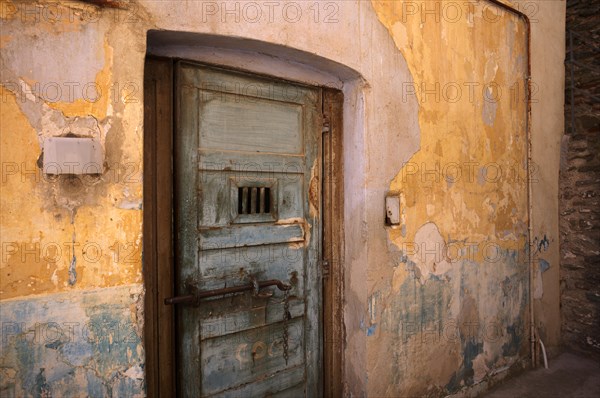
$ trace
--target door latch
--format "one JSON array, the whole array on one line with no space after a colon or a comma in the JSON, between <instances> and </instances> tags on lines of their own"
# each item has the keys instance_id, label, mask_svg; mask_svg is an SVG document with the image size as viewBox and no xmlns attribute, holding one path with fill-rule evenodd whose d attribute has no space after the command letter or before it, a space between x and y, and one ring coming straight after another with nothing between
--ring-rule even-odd
<instances>
[{"instance_id":1,"label":"door latch","mask_svg":"<svg viewBox=\"0 0 600 398\"><path fill-rule=\"evenodd\" d=\"M268 298L274 295L272 290L266 291L261 292L260 289L261 289L259 283L255 277L251 276L249 278L252 284L253 288L253 297L258 298Z\"/></svg>"},{"instance_id":2,"label":"door latch","mask_svg":"<svg viewBox=\"0 0 600 398\"><path fill-rule=\"evenodd\" d=\"M164 305L184 304L189 305L198 305L200 299L248 291L258 291L266 287L275 286L280 290L284 292L290 290L292 286L279 280L273 279L271 280L259 281L255 281L249 284L245 285L202 291L198 291L195 285L188 284L188 289L196 291L192 294L172 297L164 299ZM267 296L257 296L260 297L269 297Z\"/></svg>"}]
</instances>

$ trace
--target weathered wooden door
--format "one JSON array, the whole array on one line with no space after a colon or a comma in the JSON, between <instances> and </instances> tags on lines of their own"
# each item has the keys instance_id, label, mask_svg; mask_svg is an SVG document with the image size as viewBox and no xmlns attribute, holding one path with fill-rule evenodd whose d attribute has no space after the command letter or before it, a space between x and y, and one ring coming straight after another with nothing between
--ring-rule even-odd
<instances>
[{"instance_id":1,"label":"weathered wooden door","mask_svg":"<svg viewBox=\"0 0 600 398\"><path fill-rule=\"evenodd\" d=\"M320 215L321 90L242 73L180 61L176 68L176 128L174 141L176 293L181 300L177 306L178 388L180 397L212 396L257 397L268 396L313 397L321 395L321 285L319 263Z\"/></svg>"}]
</instances>

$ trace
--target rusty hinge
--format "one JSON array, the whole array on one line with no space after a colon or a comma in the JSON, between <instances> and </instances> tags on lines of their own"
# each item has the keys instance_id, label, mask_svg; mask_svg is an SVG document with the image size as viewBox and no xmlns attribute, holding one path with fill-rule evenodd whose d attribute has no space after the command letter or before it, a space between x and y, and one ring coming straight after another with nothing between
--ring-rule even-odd
<instances>
[{"instance_id":1,"label":"rusty hinge","mask_svg":"<svg viewBox=\"0 0 600 398\"><path fill-rule=\"evenodd\" d=\"M328 278L330 275L330 264L328 260L324 259L321 260L321 265L322 277L324 278Z\"/></svg>"},{"instance_id":2,"label":"rusty hinge","mask_svg":"<svg viewBox=\"0 0 600 398\"><path fill-rule=\"evenodd\" d=\"M326 115L322 115L322 134L324 134L330 132L330 123L328 118Z\"/></svg>"}]
</instances>

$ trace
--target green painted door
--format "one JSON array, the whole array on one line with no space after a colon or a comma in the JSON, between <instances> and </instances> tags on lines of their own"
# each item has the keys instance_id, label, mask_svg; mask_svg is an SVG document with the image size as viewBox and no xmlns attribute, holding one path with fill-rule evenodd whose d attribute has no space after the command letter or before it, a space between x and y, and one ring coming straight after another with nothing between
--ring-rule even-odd
<instances>
[{"instance_id":1,"label":"green painted door","mask_svg":"<svg viewBox=\"0 0 600 398\"><path fill-rule=\"evenodd\" d=\"M177 305L178 387L180 396L285 397L315 397L321 395L321 279L318 265L320 246L320 171L321 93L319 89L227 70L180 61L176 70L176 111L177 123L174 143L175 203L176 291L179 296L212 294L191 305ZM287 294L275 286L235 293L220 294L218 289L259 285L268 280L277 280L291 287Z\"/></svg>"}]
</instances>

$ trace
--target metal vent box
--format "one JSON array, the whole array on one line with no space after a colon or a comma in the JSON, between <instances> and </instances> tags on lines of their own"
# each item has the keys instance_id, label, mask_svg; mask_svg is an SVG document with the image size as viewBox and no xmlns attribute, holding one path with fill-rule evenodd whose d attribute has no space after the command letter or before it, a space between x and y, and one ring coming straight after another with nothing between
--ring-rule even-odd
<instances>
[{"instance_id":1,"label":"metal vent box","mask_svg":"<svg viewBox=\"0 0 600 398\"><path fill-rule=\"evenodd\" d=\"M98 139L92 138L56 137L44 139L43 158L43 172L46 174L75 174L79 175L84 174L102 174L104 170L104 156L103 149Z\"/></svg>"}]
</instances>

